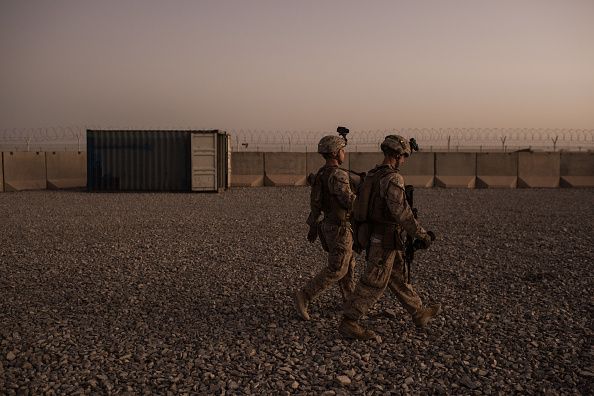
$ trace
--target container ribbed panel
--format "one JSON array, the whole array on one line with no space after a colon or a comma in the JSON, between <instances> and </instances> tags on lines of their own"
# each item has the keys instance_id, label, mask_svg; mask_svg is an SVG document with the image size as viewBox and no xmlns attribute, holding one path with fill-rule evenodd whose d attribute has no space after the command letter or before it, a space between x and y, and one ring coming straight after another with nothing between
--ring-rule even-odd
<instances>
[{"instance_id":1,"label":"container ribbed panel","mask_svg":"<svg viewBox=\"0 0 594 396\"><path fill-rule=\"evenodd\" d=\"M89 191L190 191L190 131L96 131L88 130L87 135L87 173L88 177L87 186Z\"/></svg>"}]
</instances>

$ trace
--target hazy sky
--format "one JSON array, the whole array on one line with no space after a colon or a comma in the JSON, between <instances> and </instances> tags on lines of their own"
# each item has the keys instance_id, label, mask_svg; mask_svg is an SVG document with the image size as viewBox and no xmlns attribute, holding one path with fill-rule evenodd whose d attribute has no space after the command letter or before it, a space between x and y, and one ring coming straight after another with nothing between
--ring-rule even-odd
<instances>
[{"instance_id":1,"label":"hazy sky","mask_svg":"<svg viewBox=\"0 0 594 396\"><path fill-rule=\"evenodd\" d=\"M355 129L376 129L420 127L519 127L594 128L594 0L419 0L415 1L245 0L232 1L74 0L0 0L0 128L87 125L107 127L181 127L230 129L334 130L339 123Z\"/></svg>"}]
</instances>

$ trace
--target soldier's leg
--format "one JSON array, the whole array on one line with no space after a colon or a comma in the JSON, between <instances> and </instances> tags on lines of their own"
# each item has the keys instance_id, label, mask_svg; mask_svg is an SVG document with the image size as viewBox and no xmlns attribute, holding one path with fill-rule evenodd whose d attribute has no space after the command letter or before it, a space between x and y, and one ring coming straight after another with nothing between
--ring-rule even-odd
<instances>
[{"instance_id":1,"label":"soldier's leg","mask_svg":"<svg viewBox=\"0 0 594 396\"><path fill-rule=\"evenodd\" d=\"M372 339L376 337L374 332L361 326L358 321L377 301L383 293L389 281L394 255L394 250L385 251L382 247L382 242L375 239L372 239L368 258L364 272L360 279L350 300L345 303L343 318L339 326L339 332L343 337L364 340Z\"/></svg>"},{"instance_id":2,"label":"soldier's leg","mask_svg":"<svg viewBox=\"0 0 594 396\"><path fill-rule=\"evenodd\" d=\"M382 242L372 238L366 267L356 287L350 300L345 303L344 314L345 318L356 321L366 314L370 308L374 305L381 296L387 286L389 281L393 263L395 251L391 250L384 250L382 246Z\"/></svg>"},{"instance_id":3,"label":"soldier's leg","mask_svg":"<svg viewBox=\"0 0 594 396\"><path fill-rule=\"evenodd\" d=\"M418 294L414 289L412 284L406 283L406 270L402 251L396 251L395 255L393 268L389 284L389 288L395 295L405 310L412 315L422 308L422 302Z\"/></svg>"},{"instance_id":4,"label":"soldier's leg","mask_svg":"<svg viewBox=\"0 0 594 396\"><path fill-rule=\"evenodd\" d=\"M352 248L346 250L347 254L345 255L343 265L346 265L347 270L343 277L339 279L339 284L343 298L343 302L349 299L355 289L356 284L355 281L355 264L356 266L355 256L352 250L353 237L352 232L348 232L346 236L346 246Z\"/></svg>"},{"instance_id":5,"label":"soldier's leg","mask_svg":"<svg viewBox=\"0 0 594 396\"><path fill-rule=\"evenodd\" d=\"M356 286L355 277L355 268L356 262L355 257L352 252L351 255L347 271L343 278L339 282L341 292L343 299L343 303L350 299L354 291Z\"/></svg>"},{"instance_id":6,"label":"soldier's leg","mask_svg":"<svg viewBox=\"0 0 594 396\"><path fill-rule=\"evenodd\" d=\"M412 284L406 283L406 270L404 261L403 252L397 250L395 258L393 270L390 279L389 286L390 290L394 293L404 308L411 316L416 326L421 327L425 326L430 320L441 312L441 306L438 304L427 307L423 307L420 297L414 289Z\"/></svg>"},{"instance_id":7,"label":"soldier's leg","mask_svg":"<svg viewBox=\"0 0 594 396\"><path fill-rule=\"evenodd\" d=\"M352 256L352 235L349 227L326 224L322 224L322 231L329 247L328 264L320 272L303 287L302 292L307 302L311 301L316 297L324 290L340 280L347 274Z\"/></svg>"}]
</instances>

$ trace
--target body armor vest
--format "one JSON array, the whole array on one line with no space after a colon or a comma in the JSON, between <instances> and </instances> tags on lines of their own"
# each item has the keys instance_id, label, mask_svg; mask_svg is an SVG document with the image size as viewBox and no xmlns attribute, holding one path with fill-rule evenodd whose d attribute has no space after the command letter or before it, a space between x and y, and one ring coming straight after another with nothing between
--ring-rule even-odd
<instances>
[{"instance_id":1,"label":"body armor vest","mask_svg":"<svg viewBox=\"0 0 594 396\"><path fill-rule=\"evenodd\" d=\"M328 185L330 177L338 168L335 166L323 166L318 173L316 183L320 183L321 191L320 197L321 199L321 208L324 215L324 220L336 224L340 224L349 220L349 215L347 210L341 206L335 196L331 194Z\"/></svg>"},{"instance_id":2,"label":"body armor vest","mask_svg":"<svg viewBox=\"0 0 594 396\"><path fill-rule=\"evenodd\" d=\"M379 231L379 233L384 233L380 230L382 225L396 225L396 219L393 219L387 207L385 198L381 197L380 186L380 180L389 175L398 172L389 166L385 165L378 168L373 177L374 179L369 204L370 202L369 213L369 218L373 224L374 231Z\"/></svg>"}]
</instances>

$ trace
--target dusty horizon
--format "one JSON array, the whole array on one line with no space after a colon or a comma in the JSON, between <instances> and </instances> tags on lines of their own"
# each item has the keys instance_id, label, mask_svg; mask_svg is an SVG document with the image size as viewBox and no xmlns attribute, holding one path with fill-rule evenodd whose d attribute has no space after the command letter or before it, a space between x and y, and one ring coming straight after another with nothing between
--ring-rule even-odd
<instances>
[{"instance_id":1,"label":"dusty horizon","mask_svg":"<svg viewBox=\"0 0 594 396\"><path fill-rule=\"evenodd\" d=\"M303 2L273 1L233 1L167 2L130 0L101 2L60 0L52 2L6 0L0 4L0 53L4 59L0 79L0 129L88 125L122 128L152 127L239 130L261 130L334 131L338 124L357 130L424 128L544 128L589 129L594 127L594 32L594 2L582 0L561 1L465 1L412 3L404 1L378 1L367 3L352 1Z\"/></svg>"}]
</instances>

